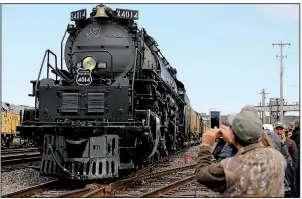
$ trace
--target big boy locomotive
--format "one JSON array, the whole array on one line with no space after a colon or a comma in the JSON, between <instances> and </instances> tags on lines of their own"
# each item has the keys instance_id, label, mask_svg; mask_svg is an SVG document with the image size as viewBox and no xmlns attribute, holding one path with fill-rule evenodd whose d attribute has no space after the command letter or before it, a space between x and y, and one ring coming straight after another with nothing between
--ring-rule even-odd
<instances>
[{"instance_id":1,"label":"big boy locomotive","mask_svg":"<svg viewBox=\"0 0 302 199\"><path fill-rule=\"evenodd\" d=\"M137 10L112 9L103 5L95 6L87 19L85 8L71 13L71 19L76 25L69 24L66 31L69 35L65 45L65 60L68 71L61 69L47 62L47 78L40 79L41 69L37 81L33 81L33 93L36 103L34 111L27 113L29 119L24 121L18 129L24 136L35 137L40 140L42 146L42 154L41 175L63 176L73 179L95 179L119 177L120 171L124 169L132 169L152 162L167 155L171 152L177 150L198 137L195 133L189 134L190 116L190 103L184 85L176 78L177 70L172 67L159 50L157 42L148 34L144 28L138 29L136 22L139 14ZM49 69L56 75L55 79L49 78ZM52 52L47 50L44 58L52 54L56 57Z\"/></svg>"}]
</instances>

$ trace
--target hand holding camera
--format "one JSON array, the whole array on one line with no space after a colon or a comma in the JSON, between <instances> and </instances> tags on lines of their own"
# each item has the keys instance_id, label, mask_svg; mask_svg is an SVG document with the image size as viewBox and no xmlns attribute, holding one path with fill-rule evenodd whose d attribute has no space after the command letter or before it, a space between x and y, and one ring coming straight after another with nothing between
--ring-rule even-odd
<instances>
[{"instance_id":1,"label":"hand holding camera","mask_svg":"<svg viewBox=\"0 0 302 199\"><path fill-rule=\"evenodd\" d=\"M233 138L234 136L230 127L228 126L222 125L220 129L220 131L224 140L229 143L231 144L233 142Z\"/></svg>"},{"instance_id":2,"label":"hand holding camera","mask_svg":"<svg viewBox=\"0 0 302 199\"><path fill-rule=\"evenodd\" d=\"M220 137L222 137L226 142L231 143L232 143L233 139L233 134L230 128L230 127L224 125L220 125L222 126L218 129L209 129L202 137L202 143L205 144L212 146L213 146L215 142L215 138Z\"/></svg>"},{"instance_id":3,"label":"hand holding camera","mask_svg":"<svg viewBox=\"0 0 302 199\"><path fill-rule=\"evenodd\" d=\"M208 145L213 146L215 142L215 139L218 133L219 133L219 129L211 129L207 130L205 134L202 135L202 143Z\"/></svg>"}]
</instances>

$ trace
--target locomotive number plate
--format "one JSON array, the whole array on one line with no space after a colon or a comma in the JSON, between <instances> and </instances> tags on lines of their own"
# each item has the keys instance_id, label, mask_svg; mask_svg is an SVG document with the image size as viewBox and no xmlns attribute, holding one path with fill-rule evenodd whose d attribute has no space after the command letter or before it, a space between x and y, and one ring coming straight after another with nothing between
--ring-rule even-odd
<instances>
[{"instance_id":1,"label":"locomotive number plate","mask_svg":"<svg viewBox=\"0 0 302 199\"><path fill-rule=\"evenodd\" d=\"M79 68L77 71L77 74L76 81L78 85L90 85L92 82L91 71L88 69Z\"/></svg>"},{"instance_id":2,"label":"locomotive number plate","mask_svg":"<svg viewBox=\"0 0 302 199\"><path fill-rule=\"evenodd\" d=\"M137 10L120 9L116 9L117 17L120 18L128 19L133 20L138 20L139 18L139 11Z\"/></svg>"},{"instance_id":3,"label":"locomotive number plate","mask_svg":"<svg viewBox=\"0 0 302 199\"><path fill-rule=\"evenodd\" d=\"M70 19L71 21L75 21L83 19L86 19L86 9L82 9L80 10L71 12Z\"/></svg>"}]
</instances>

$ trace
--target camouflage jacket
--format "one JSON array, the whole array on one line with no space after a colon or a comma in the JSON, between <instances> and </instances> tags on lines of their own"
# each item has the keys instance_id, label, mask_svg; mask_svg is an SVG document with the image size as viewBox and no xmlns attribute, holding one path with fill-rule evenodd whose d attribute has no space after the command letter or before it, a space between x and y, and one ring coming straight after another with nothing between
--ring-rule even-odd
<instances>
[{"instance_id":1,"label":"camouflage jacket","mask_svg":"<svg viewBox=\"0 0 302 199\"><path fill-rule=\"evenodd\" d=\"M222 160L221 162L215 162L211 160L211 148L207 146L201 146L200 149L197 167L195 172L197 181L211 189L211 190L220 192L221 197L284 197L284 188L283 183L286 164L285 160L281 153L272 148L266 148L260 143L250 145L239 150L236 156Z\"/></svg>"}]
</instances>

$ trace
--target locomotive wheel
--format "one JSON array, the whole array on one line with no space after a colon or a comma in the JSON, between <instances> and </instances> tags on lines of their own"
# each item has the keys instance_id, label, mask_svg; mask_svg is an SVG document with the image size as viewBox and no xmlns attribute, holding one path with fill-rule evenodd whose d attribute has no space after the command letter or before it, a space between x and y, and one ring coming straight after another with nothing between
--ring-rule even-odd
<instances>
[{"instance_id":1,"label":"locomotive wheel","mask_svg":"<svg viewBox=\"0 0 302 199\"><path fill-rule=\"evenodd\" d=\"M131 155L133 160L139 164L142 164L149 161L149 159L153 157L157 150L159 145L160 133L159 126L160 124L159 119L154 113L148 118L150 118L149 123L151 128L150 131L148 131L144 132L141 136L137 138L137 147L134 149L128 149L128 150Z\"/></svg>"},{"instance_id":2,"label":"locomotive wheel","mask_svg":"<svg viewBox=\"0 0 302 199\"><path fill-rule=\"evenodd\" d=\"M34 146L34 141L32 140L28 140L28 144L26 145L30 146Z\"/></svg>"}]
</instances>

